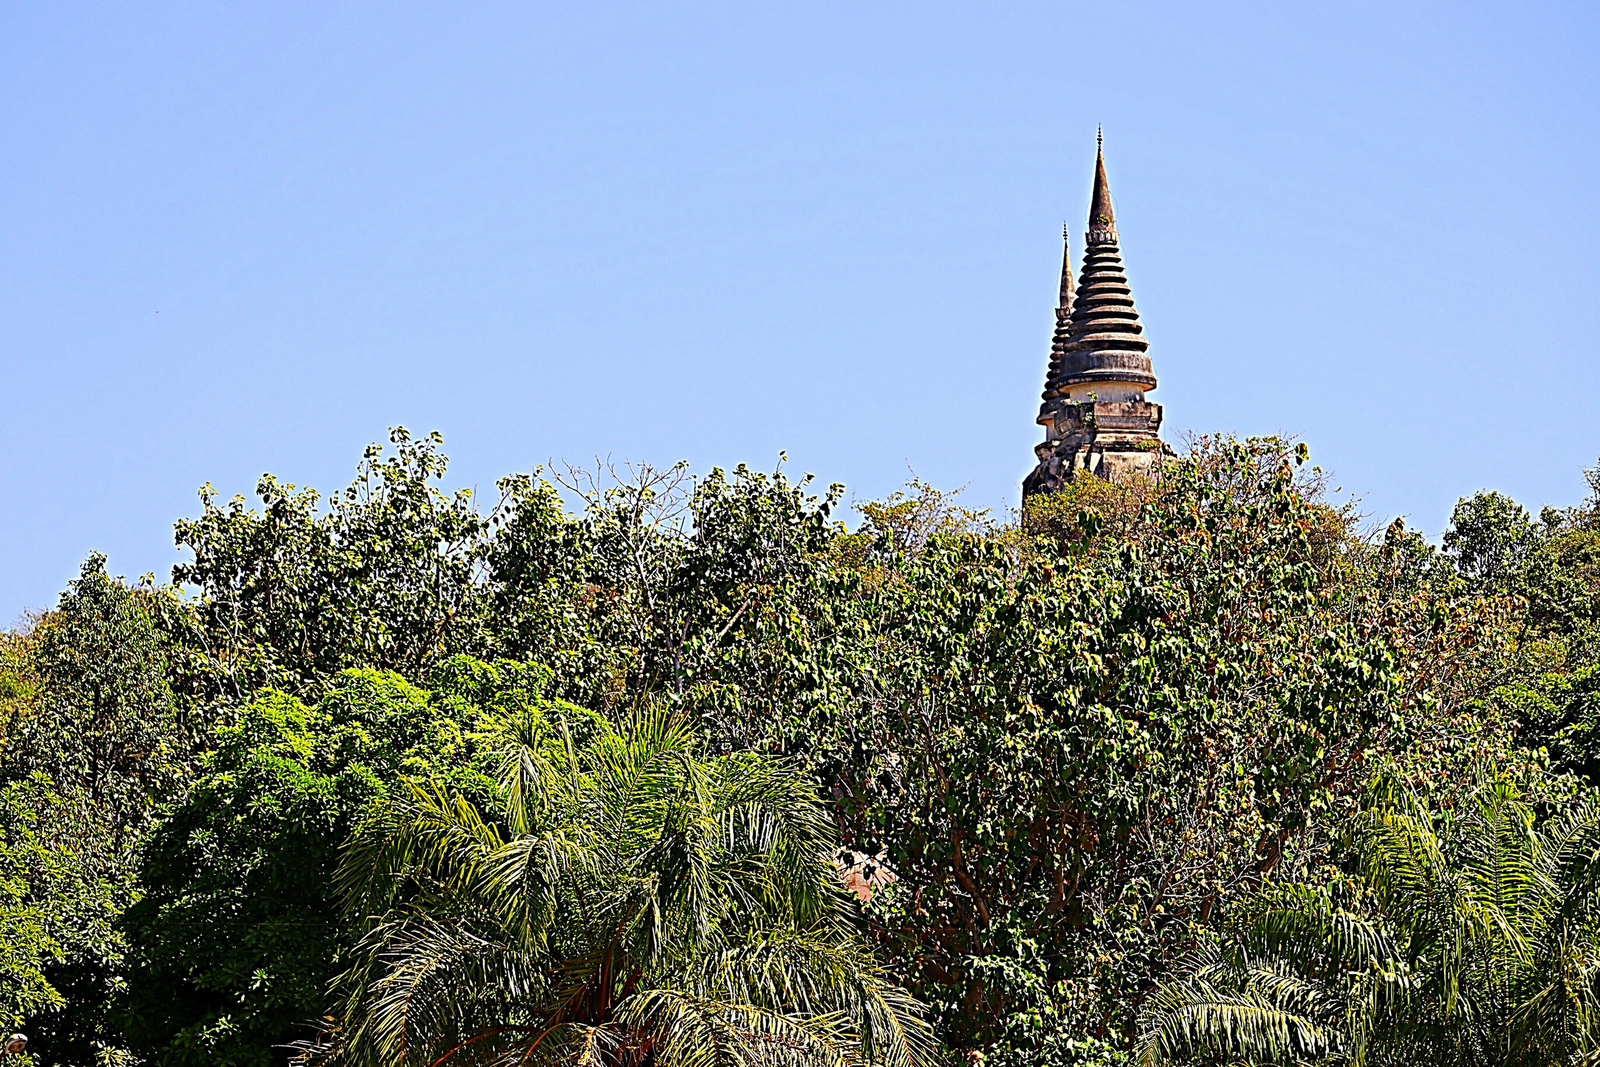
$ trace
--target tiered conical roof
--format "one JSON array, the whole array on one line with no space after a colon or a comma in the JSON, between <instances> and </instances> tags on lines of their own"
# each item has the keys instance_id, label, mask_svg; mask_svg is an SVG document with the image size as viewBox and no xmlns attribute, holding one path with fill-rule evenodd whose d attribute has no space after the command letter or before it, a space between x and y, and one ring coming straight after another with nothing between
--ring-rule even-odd
<instances>
[{"instance_id":1,"label":"tiered conical roof","mask_svg":"<svg viewBox=\"0 0 1600 1067\"><path fill-rule=\"evenodd\" d=\"M1068 228L1063 225L1063 241L1064 247L1058 304L1056 308L1056 324L1052 342L1045 397L1037 421L1041 424L1048 425L1053 422L1059 401L1054 398L1048 384L1058 376L1069 333L1074 287L1071 260L1071 246Z\"/></svg>"},{"instance_id":2,"label":"tiered conical roof","mask_svg":"<svg viewBox=\"0 0 1600 1067\"><path fill-rule=\"evenodd\" d=\"M1096 172L1084 258L1064 337L1053 348L1050 372L1045 391L1046 405L1074 385L1101 382L1126 382L1148 390L1157 385L1120 254L1112 203L1101 152L1097 152Z\"/></svg>"}]
</instances>

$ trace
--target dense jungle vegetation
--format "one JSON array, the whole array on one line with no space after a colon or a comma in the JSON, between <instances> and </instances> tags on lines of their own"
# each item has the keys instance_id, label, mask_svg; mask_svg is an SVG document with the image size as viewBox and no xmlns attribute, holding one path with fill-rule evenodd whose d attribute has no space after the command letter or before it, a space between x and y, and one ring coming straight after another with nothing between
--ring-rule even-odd
<instances>
[{"instance_id":1,"label":"dense jungle vegetation","mask_svg":"<svg viewBox=\"0 0 1600 1067\"><path fill-rule=\"evenodd\" d=\"M854 533L835 518L842 491L772 472L640 468L506 477L492 500L446 491L441 440L395 431L336 496L262 477L254 503L202 491L198 516L175 525L184 559L167 582L123 580L92 556L53 608L0 636L0 1023L31 1038L18 1064L271 1065L583 1064L598 1067L983 1063L1004 1067L1175 1062L1588 1063L1600 1052L1600 474L1587 502L1537 515L1491 491L1462 500L1440 545L1330 503L1304 448L1276 440L1201 440L1145 483L1082 482L1002 522L921 483L861 511Z\"/></svg>"}]
</instances>

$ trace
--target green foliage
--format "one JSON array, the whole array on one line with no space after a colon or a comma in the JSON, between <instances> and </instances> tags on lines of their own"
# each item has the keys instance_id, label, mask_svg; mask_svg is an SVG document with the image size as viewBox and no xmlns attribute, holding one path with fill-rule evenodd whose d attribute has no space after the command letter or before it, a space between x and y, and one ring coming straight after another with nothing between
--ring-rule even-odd
<instances>
[{"instance_id":1,"label":"green foliage","mask_svg":"<svg viewBox=\"0 0 1600 1067\"><path fill-rule=\"evenodd\" d=\"M1514 592L1524 580L1531 555L1540 541L1540 532L1523 507L1498 492L1484 491L1458 503L1443 539L1444 549L1454 560L1462 576L1484 591L1501 594Z\"/></svg>"},{"instance_id":2,"label":"green foliage","mask_svg":"<svg viewBox=\"0 0 1600 1067\"><path fill-rule=\"evenodd\" d=\"M1204 947L1146 1005L1140 1059L1147 1064L1200 1055L1259 1062L1346 1060L1353 1064L1413 1061L1463 1066L1487 1063L1564 1064L1586 1061L1600 1044L1600 960L1594 943L1600 912L1600 802L1592 797L1541 823L1516 789L1504 779L1488 783L1462 811L1434 813L1407 792L1390 790L1353 821L1345 870L1327 880L1274 888L1253 902L1249 918L1226 949Z\"/></svg>"},{"instance_id":3,"label":"green foliage","mask_svg":"<svg viewBox=\"0 0 1600 1067\"><path fill-rule=\"evenodd\" d=\"M105 574L103 556L93 555L62 597L57 610L39 618L30 636L26 667L37 682L25 682L10 674L15 711L6 727L6 774L14 779L42 772L65 794L83 799L93 809L95 825L107 835L100 847L112 853L122 852L155 803L170 794L182 772L188 746L167 684L161 639L147 606L148 597Z\"/></svg>"},{"instance_id":4,"label":"green foliage","mask_svg":"<svg viewBox=\"0 0 1600 1067\"><path fill-rule=\"evenodd\" d=\"M763 617L792 611L809 596L836 534L826 521L842 489L835 484L823 498L807 495L810 475L792 483L780 470L769 475L740 465L730 473L719 469L691 483L680 467L668 471L640 468L628 479L605 484L598 474L568 480L585 505L581 524L589 543L588 637L583 658L557 656L552 661L571 696L579 703L602 708L640 708L663 692L680 698L693 689L695 702L717 707L725 687L727 661L751 651L739 638Z\"/></svg>"},{"instance_id":5,"label":"green foliage","mask_svg":"<svg viewBox=\"0 0 1600 1067\"><path fill-rule=\"evenodd\" d=\"M0 1026L8 1034L31 1020L52 1017L65 1006L58 973L61 963L86 959L104 959L114 954L113 920L117 901L109 886L69 848L51 839L47 814L64 803L41 774L0 787Z\"/></svg>"},{"instance_id":6,"label":"green foliage","mask_svg":"<svg viewBox=\"0 0 1600 1067\"><path fill-rule=\"evenodd\" d=\"M1517 725L1522 743L1550 751L1556 767L1600 784L1600 736L1597 732L1596 680L1600 675L1600 470L1586 471L1594 494L1583 506L1561 510L1544 508L1541 524L1532 523L1522 508L1496 493L1482 492L1459 503L1444 541L1464 580L1479 594L1504 597L1517 607L1522 616L1505 630L1517 642L1505 665L1504 676L1491 698L1498 711Z\"/></svg>"},{"instance_id":7,"label":"green foliage","mask_svg":"<svg viewBox=\"0 0 1600 1067\"><path fill-rule=\"evenodd\" d=\"M885 539L898 552L914 552L924 548L933 538L983 531L993 528L987 511L963 508L953 502L959 492L944 492L914 476L907 485L907 490L896 491L883 501L868 501L857 506L864 520L858 535L875 541Z\"/></svg>"},{"instance_id":8,"label":"green foliage","mask_svg":"<svg viewBox=\"0 0 1600 1067\"><path fill-rule=\"evenodd\" d=\"M35 618L29 631L12 637L7 655L3 779L13 790L49 789L48 802L29 803L34 817L25 823L53 857L48 891L36 887L31 898L52 935L53 948L44 965L44 975L58 997L37 1005L25 1022L37 1050L49 1049L48 1063L86 1063L114 1043L103 1008L117 988L122 943L109 920L131 900L134 850L157 807L180 789L192 756L193 737L173 701L167 678L167 662L151 594L106 575L103 556L93 555L62 597L56 610Z\"/></svg>"},{"instance_id":9,"label":"green foliage","mask_svg":"<svg viewBox=\"0 0 1600 1067\"><path fill-rule=\"evenodd\" d=\"M1082 478L1000 526L925 483L857 507L865 519L854 533L831 517L842 490L742 466L693 477L683 465L515 475L488 501L444 490L440 440L393 431L390 449L369 448L351 487L328 498L263 476L256 508L203 491L201 515L179 523L174 586L126 585L92 557L57 609L0 640L0 739L16 789L53 789L8 841L18 855L72 857L59 896L6 898L44 923L26 958L64 1003L29 1018L39 1056L84 1065L126 1043L155 1063L267 1063L331 1007L325 983L346 968L349 1033L377 1034L370 996L401 959L372 954L426 944L417 906L469 914L489 883L423 885L421 867L384 874L395 894L369 915L346 916L330 886L346 835L397 804L476 814L504 848L527 837L514 812L555 812L545 792L650 714L697 726L685 768L775 758L803 772L847 848L886 855L901 880L852 911L851 967L884 964L925 1002L946 1045L1008 1067L1125 1062L1156 977L1242 921L1282 886L1319 884L1377 766L1403 782L1434 819L1462 809L1483 767L1498 767L1543 812L1600 770L1600 470L1586 504L1539 515L1488 492L1462 502L1441 551L1399 523L1369 537L1350 510L1329 505L1305 448L1273 439L1206 439L1130 484ZM545 967L554 950L475 912L471 930ZM545 1004L546 986L530 1001L465 1000L438 1032ZM527 762L502 795L496 761L514 736L559 775ZM1277 957L1257 952L1259 998L1296 978ZM1219 990L1241 974L1236 953L1196 963ZM491 851L449 861L479 872ZM441 791L413 794L408 780L439 780ZM108 914L131 939L125 963ZM699 958L683 939L671 959Z\"/></svg>"},{"instance_id":10,"label":"green foliage","mask_svg":"<svg viewBox=\"0 0 1600 1067\"><path fill-rule=\"evenodd\" d=\"M503 478L497 503L484 514L468 490L447 496L435 487L448 465L436 434L419 440L396 428L391 455L375 445L366 451L355 482L324 506L319 494L264 476L257 489L263 510L251 510L240 497L221 506L208 486L202 490L203 515L177 524L177 540L194 558L172 570L176 586L195 590L190 600L162 599L163 625L182 655L174 670L190 700L244 699L266 685L301 694L341 668L374 665L419 681L451 654L550 662L571 696L591 706L637 705L650 691L677 689L747 612L810 568L833 536L825 521L840 487L820 502L779 473L715 470L692 486L681 465L662 472L645 466L623 479L604 472L570 472L566 483L582 503L582 515L567 515L558 492L536 473Z\"/></svg>"},{"instance_id":11,"label":"green foliage","mask_svg":"<svg viewBox=\"0 0 1600 1067\"><path fill-rule=\"evenodd\" d=\"M485 664L457 657L439 666L435 694L420 690L389 671L343 670L315 705L269 690L246 707L233 725L222 728L185 800L156 829L146 846L139 884L144 896L127 913L129 983L121 1014L131 1048L155 1064L266 1064L286 1060L285 1048L326 1007L325 990L357 932L341 919L332 884L341 845L365 814L380 806L406 776L442 775L469 790L484 788L473 770L473 731L483 715L514 714L541 703L548 672L520 664Z\"/></svg>"},{"instance_id":12,"label":"green foliage","mask_svg":"<svg viewBox=\"0 0 1600 1067\"><path fill-rule=\"evenodd\" d=\"M1522 725L1525 734L1548 750L1556 766L1573 772L1592 783L1600 782L1600 663L1592 657L1582 657L1577 664L1567 663L1567 646L1560 643L1540 643L1524 650L1521 660L1524 670L1495 691L1495 698L1504 711Z\"/></svg>"},{"instance_id":13,"label":"green foliage","mask_svg":"<svg viewBox=\"0 0 1600 1067\"><path fill-rule=\"evenodd\" d=\"M416 441L402 429L390 434L396 452L387 457L377 445L366 451L355 482L321 508L319 494L263 476L257 488L263 512L250 511L239 497L221 506L209 486L202 489L203 516L176 524L176 544L193 552L192 560L174 568L174 582L197 587L191 640L210 650L201 684L240 699L263 684L295 691L348 666L373 666L421 677L452 650L474 647L481 618L484 537L491 521L478 513L470 490L446 496L433 486L447 468L436 434Z\"/></svg>"},{"instance_id":14,"label":"green foliage","mask_svg":"<svg viewBox=\"0 0 1600 1067\"><path fill-rule=\"evenodd\" d=\"M500 810L487 809L440 783L414 787L353 840L340 879L352 916L369 927L344 983L349 992L344 1014L309 1060L333 1064L699 1064L717 1049L716 1060L832 1064L844 1061L904 1066L931 1062L931 1038L909 998L880 974L848 921L843 894L832 867L833 830L809 783L783 763L747 753L706 758L684 720L658 709L632 716L618 731L591 721L581 740L567 715L536 714L509 720L502 742Z\"/></svg>"},{"instance_id":15,"label":"green foliage","mask_svg":"<svg viewBox=\"0 0 1600 1067\"><path fill-rule=\"evenodd\" d=\"M1064 1033L1122 1036L1153 970L1272 873L1326 847L1328 819L1360 791L1372 759L1429 735L1458 705L1457 676L1438 669L1441 650L1459 673L1496 652L1454 611L1425 597L1416 547L1401 533L1382 546L1361 543L1297 476L1294 453L1275 442L1217 442L1166 468L1121 532L1029 542L964 533L934 536L917 552L883 541L875 568L826 570L788 612L762 615L742 634L758 670L729 655L718 665L719 695L740 709L714 718L729 743L799 756L833 797L848 841L871 852L882 844L913 893L873 920L875 934L940 1012L948 1039L967 1045L1001 1037L1002 1023L1048 1002ZM1033 989L1013 981L1007 962L1029 960ZM1498 753L1508 744L1490 730L1484 740Z\"/></svg>"},{"instance_id":16,"label":"green foliage","mask_svg":"<svg viewBox=\"0 0 1600 1067\"><path fill-rule=\"evenodd\" d=\"M1022 521L1027 531L1035 537L1054 543L1058 552L1066 554L1093 544L1106 547L1137 530L1144 504L1156 493L1157 484L1153 479L1136 478L1126 482L1113 482L1085 472L1057 493L1035 495L1024 502Z\"/></svg>"}]
</instances>

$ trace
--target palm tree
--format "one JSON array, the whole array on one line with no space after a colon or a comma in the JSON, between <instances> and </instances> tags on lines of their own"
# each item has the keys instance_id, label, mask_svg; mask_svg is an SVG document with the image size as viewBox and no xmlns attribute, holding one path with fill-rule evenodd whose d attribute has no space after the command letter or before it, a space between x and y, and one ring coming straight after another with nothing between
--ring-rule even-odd
<instances>
[{"instance_id":1,"label":"palm tree","mask_svg":"<svg viewBox=\"0 0 1600 1067\"><path fill-rule=\"evenodd\" d=\"M1352 834L1353 876L1319 886L1291 886L1268 891L1230 945L1204 947L1149 999L1143 1011L1140 1059L1148 1067L1173 1059L1197 1057L1267 1062L1336 1062L1464 1067L1489 1064L1543 1065L1592 1063L1600 1056L1600 803L1591 797L1541 826L1531 808L1507 782L1495 781L1480 790L1463 816L1452 818L1430 812L1413 797L1391 792L1359 817Z\"/></svg>"},{"instance_id":2,"label":"palm tree","mask_svg":"<svg viewBox=\"0 0 1600 1067\"><path fill-rule=\"evenodd\" d=\"M543 1064L579 1067L717 1067L724 1064L925 1066L934 1060L934 1042L914 1000L884 976L850 923L849 902L830 860L837 850L831 824L808 783L786 763L746 752L706 758L693 731L679 718L651 711L617 732L592 716L532 715L510 726L497 815L439 786L417 787L383 819L351 839L340 889L371 925L347 976L343 1016L303 1058L308 1063L369 1067L446 1064Z\"/></svg>"}]
</instances>

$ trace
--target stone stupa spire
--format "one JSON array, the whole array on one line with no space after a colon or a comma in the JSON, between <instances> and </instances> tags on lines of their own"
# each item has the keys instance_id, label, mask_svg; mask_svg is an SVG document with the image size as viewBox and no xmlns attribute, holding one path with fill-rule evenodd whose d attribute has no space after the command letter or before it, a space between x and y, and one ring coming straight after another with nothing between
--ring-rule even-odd
<instances>
[{"instance_id":1,"label":"stone stupa spire","mask_svg":"<svg viewBox=\"0 0 1600 1067\"><path fill-rule=\"evenodd\" d=\"M1061 376L1053 385L1080 398L1086 391L1071 387L1101 383L1105 385L1096 392L1102 399L1127 398L1127 394L1154 389L1157 384L1122 260L1102 151L1098 153L1085 252Z\"/></svg>"},{"instance_id":2,"label":"stone stupa spire","mask_svg":"<svg viewBox=\"0 0 1600 1067\"><path fill-rule=\"evenodd\" d=\"M1063 224L1063 258L1058 303L1055 311L1056 325L1052 341L1050 362L1047 374L1047 386L1037 423L1048 427L1053 423L1056 409L1061 401L1052 397L1048 383L1058 375L1070 331L1070 319L1074 294L1074 286L1070 237L1068 227Z\"/></svg>"},{"instance_id":3,"label":"stone stupa spire","mask_svg":"<svg viewBox=\"0 0 1600 1067\"><path fill-rule=\"evenodd\" d=\"M1071 261L1070 230L1064 223L1062 234L1064 250L1060 284L1058 309L1070 313L1074 290L1074 285Z\"/></svg>"},{"instance_id":4,"label":"stone stupa spire","mask_svg":"<svg viewBox=\"0 0 1600 1067\"><path fill-rule=\"evenodd\" d=\"M1097 134L1097 156L1083 265L1063 324L1060 308L1039 422L1046 426L1046 440L1035 448L1039 463L1024 483L1024 496L1059 490L1084 470L1111 479L1146 473L1166 450L1158 437L1162 408L1145 400L1144 394L1157 384L1123 264L1100 140Z\"/></svg>"}]
</instances>

